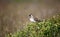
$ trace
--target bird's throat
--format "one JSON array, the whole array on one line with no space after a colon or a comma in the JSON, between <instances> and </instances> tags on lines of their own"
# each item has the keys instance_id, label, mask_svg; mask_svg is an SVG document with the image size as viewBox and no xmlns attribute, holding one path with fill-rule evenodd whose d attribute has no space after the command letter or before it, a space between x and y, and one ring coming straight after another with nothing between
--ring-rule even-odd
<instances>
[{"instance_id":1,"label":"bird's throat","mask_svg":"<svg viewBox=\"0 0 60 37\"><path fill-rule=\"evenodd\" d=\"M35 22L34 18L32 16L30 19L31 22Z\"/></svg>"}]
</instances>

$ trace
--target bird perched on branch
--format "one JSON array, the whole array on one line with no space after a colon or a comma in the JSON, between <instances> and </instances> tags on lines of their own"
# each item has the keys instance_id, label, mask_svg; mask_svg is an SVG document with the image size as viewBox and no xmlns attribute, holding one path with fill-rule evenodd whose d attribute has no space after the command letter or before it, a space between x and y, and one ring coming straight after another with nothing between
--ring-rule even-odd
<instances>
[{"instance_id":1,"label":"bird perched on branch","mask_svg":"<svg viewBox=\"0 0 60 37\"><path fill-rule=\"evenodd\" d=\"M32 22L41 22L41 20L40 20L36 17L35 17L31 14L29 14L29 20Z\"/></svg>"}]
</instances>

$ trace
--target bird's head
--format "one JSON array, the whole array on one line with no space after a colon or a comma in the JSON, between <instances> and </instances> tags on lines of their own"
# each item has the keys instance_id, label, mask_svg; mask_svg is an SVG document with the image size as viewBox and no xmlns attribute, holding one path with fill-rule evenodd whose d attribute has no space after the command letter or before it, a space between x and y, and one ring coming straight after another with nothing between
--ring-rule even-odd
<instances>
[{"instance_id":1,"label":"bird's head","mask_svg":"<svg viewBox=\"0 0 60 37\"><path fill-rule=\"evenodd\" d=\"M30 19L32 17L34 16L31 14L29 14Z\"/></svg>"},{"instance_id":2,"label":"bird's head","mask_svg":"<svg viewBox=\"0 0 60 37\"><path fill-rule=\"evenodd\" d=\"M29 16L33 14L31 13L30 13Z\"/></svg>"}]
</instances>

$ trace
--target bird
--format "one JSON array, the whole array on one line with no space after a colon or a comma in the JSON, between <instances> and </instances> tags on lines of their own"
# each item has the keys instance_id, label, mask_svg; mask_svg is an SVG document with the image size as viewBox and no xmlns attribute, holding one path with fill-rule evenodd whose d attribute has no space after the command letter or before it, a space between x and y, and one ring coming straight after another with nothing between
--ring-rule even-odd
<instances>
[{"instance_id":1,"label":"bird","mask_svg":"<svg viewBox=\"0 0 60 37\"><path fill-rule=\"evenodd\" d=\"M29 14L29 20L32 22L41 22L41 20L40 20L36 17L35 17L31 14Z\"/></svg>"}]
</instances>

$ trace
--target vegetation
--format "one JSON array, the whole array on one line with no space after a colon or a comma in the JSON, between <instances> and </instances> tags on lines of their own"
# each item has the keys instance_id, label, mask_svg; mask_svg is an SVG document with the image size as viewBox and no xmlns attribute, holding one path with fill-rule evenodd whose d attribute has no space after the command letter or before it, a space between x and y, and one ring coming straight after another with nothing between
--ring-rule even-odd
<instances>
[{"instance_id":1,"label":"vegetation","mask_svg":"<svg viewBox=\"0 0 60 37\"><path fill-rule=\"evenodd\" d=\"M30 23L29 23L25 29L17 32L13 34L7 34L6 37L59 37L60 35L60 16L58 14L57 16L53 16L52 18L45 20L41 21L43 22Z\"/></svg>"},{"instance_id":2,"label":"vegetation","mask_svg":"<svg viewBox=\"0 0 60 37\"><path fill-rule=\"evenodd\" d=\"M13 0L16 2L32 2L34 0Z\"/></svg>"}]
</instances>

